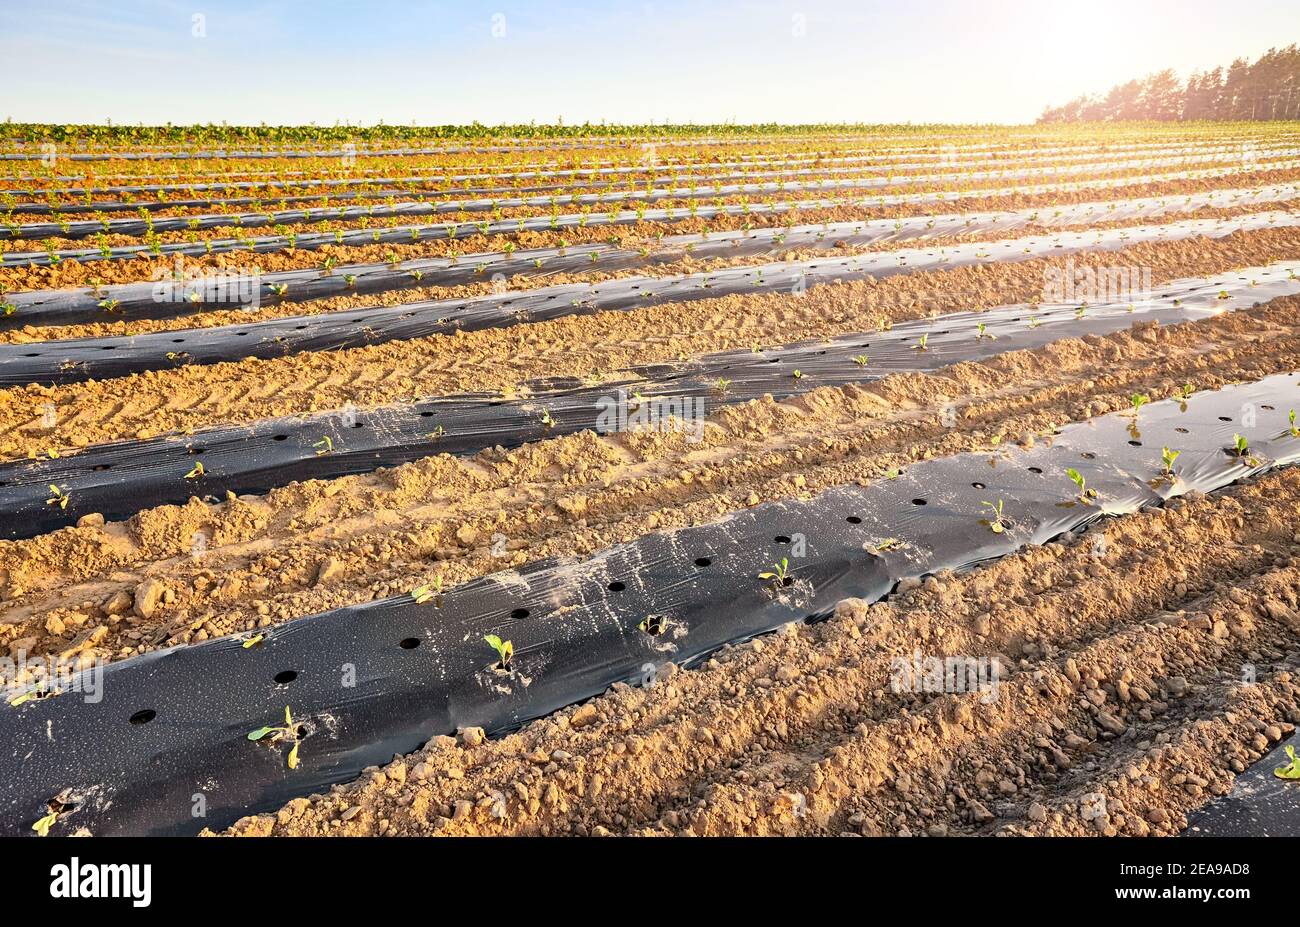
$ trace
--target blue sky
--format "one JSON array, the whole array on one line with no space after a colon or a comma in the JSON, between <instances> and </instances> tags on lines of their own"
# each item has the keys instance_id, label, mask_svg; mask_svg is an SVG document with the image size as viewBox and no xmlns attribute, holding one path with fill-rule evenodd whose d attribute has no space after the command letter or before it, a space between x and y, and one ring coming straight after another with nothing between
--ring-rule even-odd
<instances>
[{"instance_id":1,"label":"blue sky","mask_svg":"<svg viewBox=\"0 0 1300 927\"><path fill-rule=\"evenodd\" d=\"M1086 3L1016 0L651 0L513 3L502 0L307 2L120 0L112 3L0 0L0 54L6 82L0 114L18 121L304 123L419 123L595 121L958 122L1031 122L1045 106L1165 67L1185 73L1300 40L1300 3L1295 0L1090 0Z\"/></svg>"}]
</instances>

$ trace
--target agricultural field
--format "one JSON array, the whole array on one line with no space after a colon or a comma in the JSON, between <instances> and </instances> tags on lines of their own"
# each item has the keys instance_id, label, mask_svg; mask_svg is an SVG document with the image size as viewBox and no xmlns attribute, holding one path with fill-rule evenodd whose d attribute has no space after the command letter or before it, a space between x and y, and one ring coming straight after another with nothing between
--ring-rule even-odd
<instances>
[{"instance_id":1,"label":"agricultural field","mask_svg":"<svg viewBox=\"0 0 1300 927\"><path fill-rule=\"evenodd\" d=\"M714 126L375 132L144 130L5 125L0 152L0 725L5 744L0 831L7 835L404 835L1300 835L1300 470L1300 123L1280 120L1017 126Z\"/></svg>"}]
</instances>

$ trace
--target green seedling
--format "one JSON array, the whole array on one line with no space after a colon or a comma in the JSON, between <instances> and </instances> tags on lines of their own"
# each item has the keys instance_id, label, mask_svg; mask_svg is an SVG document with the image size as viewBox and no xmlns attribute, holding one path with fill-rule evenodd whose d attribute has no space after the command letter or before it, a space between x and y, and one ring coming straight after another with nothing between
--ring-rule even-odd
<instances>
[{"instance_id":1,"label":"green seedling","mask_svg":"<svg viewBox=\"0 0 1300 927\"><path fill-rule=\"evenodd\" d=\"M411 591L410 595L416 604L424 604L442 595L443 581L440 575L433 580L431 585L424 585L417 587Z\"/></svg>"},{"instance_id":2,"label":"green seedling","mask_svg":"<svg viewBox=\"0 0 1300 927\"><path fill-rule=\"evenodd\" d=\"M914 346L913 350L922 351L928 350L928 333L921 335L918 344Z\"/></svg>"},{"instance_id":3,"label":"green seedling","mask_svg":"<svg viewBox=\"0 0 1300 927\"><path fill-rule=\"evenodd\" d=\"M198 479L204 476L206 472L202 462L198 461L192 469L185 475L185 479Z\"/></svg>"},{"instance_id":4,"label":"green seedling","mask_svg":"<svg viewBox=\"0 0 1300 927\"><path fill-rule=\"evenodd\" d=\"M1227 300L1231 299L1230 294L1225 290L1221 290L1217 297L1220 300Z\"/></svg>"},{"instance_id":5,"label":"green seedling","mask_svg":"<svg viewBox=\"0 0 1300 927\"><path fill-rule=\"evenodd\" d=\"M1256 466L1259 462L1250 452L1248 441L1245 437L1238 434L1234 434L1233 439L1235 456L1251 466Z\"/></svg>"},{"instance_id":6,"label":"green seedling","mask_svg":"<svg viewBox=\"0 0 1300 927\"><path fill-rule=\"evenodd\" d=\"M1031 316L1027 324L1031 329L1039 327L1041 324L1041 320L1036 316Z\"/></svg>"},{"instance_id":7,"label":"green seedling","mask_svg":"<svg viewBox=\"0 0 1300 927\"><path fill-rule=\"evenodd\" d=\"M1293 745L1286 745L1285 750L1286 755L1290 763L1285 766L1275 768L1274 772L1274 776L1280 779L1291 780L1300 780L1300 758L1297 757L1295 749Z\"/></svg>"},{"instance_id":8,"label":"green seedling","mask_svg":"<svg viewBox=\"0 0 1300 927\"><path fill-rule=\"evenodd\" d=\"M661 615L653 614L643 619L638 625L638 629L652 636L657 636L663 633L666 629L668 625L668 621L666 617Z\"/></svg>"},{"instance_id":9,"label":"green seedling","mask_svg":"<svg viewBox=\"0 0 1300 927\"><path fill-rule=\"evenodd\" d=\"M799 369L796 369L792 375L795 379L801 379L803 375Z\"/></svg>"},{"instance_id":10,"label":"green seedling","mask_svg":"<svg viewBox=\"0 0 1300 927\"><path fill-rule=\"evenodd\" d=\"M1141 407L1150 401L1149 396L1142 394L1134 394L1130 397L1130 401L1133 415L1137 416Z\"/></svg>"},{"instance_id":11,"label":"green seedling","mask_svg":"<svg viewBox=\"0 0 1300 927\"><path fill-rule=\"evenodd\" d=\"M1296 411L1292 409L1288 412L1289 434L1293 437L1300 437L1300 428L1297 427L1296 422Z\"/></svg>"},{"instance_id":12,"label":"green seedling","mask_svg":"<svg viewBox=\"0 0 1300 927\"><path fill-rule=\"evenodd\" d=\"M42 681L37 683L34 687L25 691L11 699L9 703L11 707L19 707L29 701L34 701L43 699L58 694L60 690L55 689L51 690L46 688L45 683Z\"/></svg>"},{"instance_id":13,"label":"green seedling","mask_svg":"<svg viewBox=\"0 0 1300 927\"><path fill-rule=\"evenodd\" d=\"M1078 490L1078 501L1088 504L1098 496L1097 492L1093 489L1089 489L1086 485L1086 478L1074 468L1066 468L1067 475L1076 486Z\"/></svg>"},{"instance_id":14,"label":"green seedling","mask_svg":"<svg viewBox=\"0 0 1300 927\"><path fill-rule=\"evenodd\" d=\"M989 509L990 513L989 518L983 520L994 534L1002 533L1009 524L1003 514L1003 500L999 499L996 504L986 501L982 502L981 505Z\"/></svg>"},{"instance_id":15,"label":"green seedling","mask_svg":"<svg viewBox=\"0 0 1300 927\"><path fill-rule=\"evenodd\" d=\"M330 453L334 450L334 445L331 437L327 435L312 445L316 450L316 456L322 456Z\"/></svg>"},{"instance_id":16,"label":"green seedling","mask_svg":"<svg viewBox=\"0 0 1300 927\"><path fill-rule=\"evenodd\" d=\"M17 312L17 308L14 304L5 302L7 303L0 304L0 315L6 316L12 316Z\"/></svg>"},{"instance_id":17,"label":"green seedling","mask_svg":"<svg viewBox=\"0 0 1300 927\"><path fill-rule=\"evenodd\" d=\"M344 275L345 285L349 288L353 288L357 278L355 274L349 273Z\"/></svg>"},{"instance_id":18,"label":"green seedling","mask_svg":"<svg viewBox=\"0 0 1300 927\"><path fill-rule=\"evenodd\" d=\"M555 421L551 414L549 409L543 409L540 420L544 427L549 428L554 427Z\"/></svg>"},{"instance_id":19,"label":"green seedling","mask_svg":"<svg viewBox=\"0 0 1300 927\"><path fill-rule=\"evenodd\" d=\"M874 549L876 553L881 553L898 548L903 544L899 539L890 537L883 539L875 545Z\"/></svg>"},{"instance_id":20,"label":"green seedling","mask_svg":"<svg viewBox=\"0 0 1300 927\"><path fill-rule=\"evenodd\" d=\"M852 358L853 360L858 366L863 367L867 366L870 357L864 354L862 355L858 355Z\"/></svg>"},{"instance_id":21,"label":"green seedling","mask_svg":"<svg viewBox=\"0 0 1300 927\"><path fill-rule=\"evenodd\" d=\"M66 510L70 500L70 496L67 492L56 485L50 484L51 497L46 500L48 505L56 505L62 510Z\"/></svg>"},{"instance_id":22,"label":"green seedling","mask_svg":"<svg viewBox=\"0 0 1300 927\"><path fill-rule=\"evenodd\" d=\"M269 737L271 743L291 739L293 744L287 759L287 765L290 770L297 768L299 764L299 751L300 739L290 711L290 707L286 705L285 712L285 721L283 726L265 726L250 732L246 736L249 741L258 741Z\"/></svg>"},{"instance_id":23,"label":"green seedling","mask_svg":"<svg viewBox=\"0 0 1300 927\"><path fill-rule=\"evenodd\" d=\"M110 298L102 300L97 304L99 308L111 313L116 311L120 303L120 300Z\"/></svg>"},{"instance_id":24,"label":"green seedling","mask_svg":"<svg viewBox=\"0 0 1300 927\"><path fill-rule=\"evenodd\" d=\"M1165 446L1162 450L1162 475L1171 482L1175 480L1176 476L1173 471L1173 464L1180 455L1181 451L1173 451Z\"/></svg>"},{"instance_id":25,"label":"green seedling","mask_svg":"<svg viewBox=\"0 0 1300 927\"><path fill-rule=\"evenodd\" d=\"M488 634L483 639L498 653L499 661L495 669L504 672L510 672L513 653L513 645L511 640L502 641L497 635Z\"/></svg>"},{"instance_id":26,"label":"green seedling","mask_svg":"<svg viewBox=\"0 0 1300 927\"><path fill-rule=\"evenodd\" d=\"M260 632L241 642L241 647L244 649L250 649L262 643L265 639L265 634Z\"/></svg>"},{"instance_id":27,"label":"green seedling","mask_svg":"<svg viewBox=\"0 0 1300 927\"><path fill-rule=\"evenodd\" d=\"M272 293L278 297L283 298L286 294L288 289L288 285L283 283L278 284L270 284L269 287Z\"/></svg>"},{"instance_id":28,"label":"green seedling","mask_svg":"<svg viewBox=\"0 0 1300 927\"><path fill-rule=\"evenodd\" d=\"M996 340L996 336L987 332L985 323L978 323L977 328L977 341L986 338L992 340Z\"/></svg>"},{"instance_id":29,"label":"green seedling","mask_svg":"<svg viewBox=\"0 0 1300 927\"><path fill-rule=\"evenodd\" d=\"M788 558L782 558L780 562L773 565L772 571L765 571L758 574L759 579L772 581L779 586L783 586L787 584L788 577L789 573L788 568Z\"/></svg>"},{"instance_id":30,"label":"green seedling","mask_svg":"<svg viewBox=\"0 0 1300 927\"><path fill-rule=\"evenodd\" d=\"M719 378L714 384L714 390L720 394L725 395L729 390L732 380L724 378Z\"/></svg>"},{"instance_id":31,"label":"green seedling","mask_svg":"<svg viewBox=\"0 0 1300 927\"><path fill-rule=\"evenodd\" d=\"M1185 403L1190 399L1194 391L1191 384L1185 384L1180 388L1174 391L1174 397Z\"/></svg>"}]
</instances>

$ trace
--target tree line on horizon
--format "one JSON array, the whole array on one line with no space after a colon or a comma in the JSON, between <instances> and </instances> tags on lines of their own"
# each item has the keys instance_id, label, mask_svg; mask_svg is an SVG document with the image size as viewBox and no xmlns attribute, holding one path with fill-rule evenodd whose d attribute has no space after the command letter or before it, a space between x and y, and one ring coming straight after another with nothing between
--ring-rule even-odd
<instances>
[{"instance_id":1,"label":"tree line on horizon","mask_svg":"<svg viewBox=\"0 0 1300 927\"><path fill-rule=\"evenodd\" d=\"M1236 120L1249 121L1292 119L1300 117L1300 48L1293 44L1280 50L1271 49L1254 62L1239 57L1228 67L1194 72L1184 84L1170 68L1114 86L1103 96L1084 95L1060 106L1047 108L1038 119L1038 123L1127 121Z\"/></svg>"}]
</instances>

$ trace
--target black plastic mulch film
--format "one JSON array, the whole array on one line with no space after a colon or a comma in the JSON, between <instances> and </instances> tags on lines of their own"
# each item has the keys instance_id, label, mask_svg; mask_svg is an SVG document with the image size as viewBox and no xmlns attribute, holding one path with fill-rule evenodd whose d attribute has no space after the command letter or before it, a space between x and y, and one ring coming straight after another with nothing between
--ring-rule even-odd
<instances>
[{"instance_id":1,"label":"black plastic mulch film","mask_svg":"<svg viewBox=\"0 0 1300 927\"><path fill-rule=\"evenodd\" d=\"M1097 166L1086 165L1005 171L991 171L851 179L715 185L692 188L644 190L559 196L488 198L427 203L410 203L396 209L395 214L491 213L499 208L532 207L543 209L560 205L617 207L631 203L652 203L667 199L712 199L716 197L810 191L863 190L878 187L906 187L965 181L1067 177L1098 172ZM60 260L100 261L140 256L198 255L236 251L261 252L279 250L289 245L289 240L280 236L198 242L177 242L109 247L106 254L98 248L59 249L53 252L0 252L0 263L7 265L48 265ZM437 225L386 227L382 229L352 229L339 233L304 233L294 237L294 246L307 249L336 244L362 245L407 242L421 238L435 239L445 237L445 223ZM1222 160L1224 156L1188 157L1173 159L1153 159L1121 165L1114 170L1138 170L1146 167ZM550 216L515 225L519 229L550 228ZM1266 161L1253 169L1277 169L1292 162ZM556 224L556 229L580 224L581 215L574 215L571 222ZM692 212L684 206L673 211L680 217L689 217ZM366 209L354 206L347 215L365 215ZM474 223L468 220L459 224L467 233ZM1275 155L1295 155L1300 149L1288 149ZM746 207L754 214L762 213L761 205ZM641 218L633 210L625 223ZM706 216L710 213L701 208L695 214Z\"/></svg>"},{"instance_id":2,"label":"black plastic mulch film","mask_svg":"<svg viewBox=\"0 0 1300 927\"><path fill-rule=\"evenodd\" d=\"M875 163L873 158L806 159L736 162L552 171L528 171L503 174L422 175L341 179L240 181L18 191L6 191L9 196L44 197L51 194L73 196L188 192L192 198L139 202L88 202L53 205L37 202L14 202L12 214L56 214L64 216L88 213L132 212L236 205L318 201L343 196L364 199L380 199L418 194L440 198L493 194L516 198L520 193L560 190L579 184L593 188L621 185L714 184L766 178L817 177L832 174L858 174L931 169L937 165L930 161ZM164 217L148 221L132 218L27 223L0 228L0 239L85 238L99 233L141 235L149 231L193 230L232 225L248 228L297 221L322 221L349 216L417 215L438 212L428 203L409 203L392 207L351 207L346 210L320 208L309 218L300 211L275 214L262 213ZM206 191L313 188L385 185L390 188L328 194L193 198L194 193ZM1172 162L1213 160L1205 155L1241 157L1241 147L1204 149L1198 158L1188 152ZM1252 151L1252 157L1267 156L1270 170L1283 165L1275 160L1300 150L1278 146ZM1077 161L1078 155L1044 156L1034 153L1034 163ZM1099 172L1129 165L1126 161L1091 162ZM493 180L533 180L529 185L492 185ZM982 161L958 165L935 153L946 167L973 166ZM413 185L431 187L423 192L405 189ZM447 183L478 186L441 187ZM631 175L648 172L649 176L639 178Z\"/></svg>"},{"instance_id":3,"label":"black plastic mulch film","mask_svg":"<svg viewBox=\"0 0 1300 927\"><path fill-rule=\"evenodd\" d=\"M0 710L0 741L6 745L0 833L26 834L56 799L62 809L54 834L87 829L96 835L193 833L325 788L464 725L499 733L603 691L614 683L653 684L658 664L688 665L721 646L797 621L824 617L846 596L876 601L902 578L964 567L1051 539L1106 515L1128 513L1191 490L1209 491L1298 458L1300 441L1289 434L1286 409L1296 396L1297 377L1289 374L1143 407L1137 419L1118 413L1068 427L1028 451L1014 446L920 462L891 479L827 490L811 500L767 503L710 524L644 536L581 562L552 560L476 579L420 605L410 596L347 607L269 629L259 645L229 637L109 664L99 684ZM254 729L282 724L288 705L299 740L296 769L288 768L286 745L248 740ZM484 634L512 641L515 655L509 672L500 671ZM1076 467L1099 494L1095 504L1080 503L1065 468ZM1180 450L1173 482L1160 478L1162 446ZM786 583L758 578L784 557L791 563ZM1003 503L1004 531L991 531L989 504ZM1249 437L1249 458L1233 453L1237 433ZM805 556L792 557L796 536Z\"/></svg>"},{"instance_id":4,"label":"black plastic mulch film","mask_svg":"<svg viewBox=\"0 0 1300 927\"><path fill-rule=\"evenodd\" d=\"M1113 333L1139 323L1178 324L1300 293L1299 261L1236 271L1232 275L1169 282L1147 300L1092 305L1080 317L1075 304L1012 305L977 313L963 312L898 324L886 332L853 334L762 351L732 350L677 363L630 368L621 379L592 386L553 380L536 382L526 399L506 400L495 394L467 394L375 409L269 419L247 426L210 429L189 436L100 445L64 457L0 464L0 538L28 537L66 526L88 512L119 520L156 505L184 502L193 495L220 498L227 492L260 493L292 481L368 472L440 453L471 454L491 446L512 446L582 430L620 430L619 414L634 422L667 410L689 420L693 411L771 395L779 399L820 387L866 382L898 372L925 371L1010 351L1037 348L1063 338ZM68 504L51 504L51 485L57 485ZM186 479L200 461L204 474Z\"/></svg>"},{"instance_id":5,"label":"black plastic mulch film","mask_svg":"<svg viewBox=\"0 0 1300 927\"><path fill-rule=\"evenodd\" d=\"M956 268L990 262L1017 262L1082 252L1116 251L1143 242L1177 241L1199 236L1220 238L1243 230L1300 226L1300 214L1271 211L1222 220L1188 220L1160 226L1126 227L1058 236L1038 236L963 244L944 250L903 249L849 257L724 268L714 272L664 278L642 277L617 278L594 284L566 284L461 300L439 300L271 320L243 325L88 339L0 345L0 385L56 384L117 377L142 371L253 358L277 358L299 352L338 349L519 324L606 311L622 311L739 293L784 292L841 281ZM740 237L713 243L733 255L769 247L764 240ZM841 240L877 234L864 228L861 232L846 231ZM823 232L810 226L807 235Z\"/></svg>"},{"instance_id":6,"label":"black plastic mulch film","mask_svg":"<svg viewBox=\"0 0 1300 927\"><path fill-rule=\"evenodd\" d=\"M1274 769L1290 765L1290 760L1285 751L1288 746L1300 752L1300 735L1295 735L1282 742L1238 777L1231 792L1190 813L1184 836L1235 837L1300 837L1300 789L1294 781L1281 779L1274 775Z\"/></svg>"},{"instance_id":7,"label":"black plastic mulch film","mask_svg":"<svg viewBox=\"0 0 1300 927\"><path fill-rule=\"evenodd\" d=\"M1031 223L1048 226L1159 217L1202 208L1238 207L1293 202L1300 187L1286 184L1247 189L1221 189L1179 198L1160 197L1076 204L1049 212L1031 209L982 215L945 214L901 219L837 223L665 237L647 252L603 244L464 255L456 260L440 258L410 260L392 264L340 265L327 274L315 269L277 272L256 276L231 275L215 293L205 293L213 281L184 279L110 285L94 289L28 291L4 297L17 311L0 317L0 329L123 319L175 318L216 308L229 309L249 304L273 305L332 296L370 294L417 286L450 286L518 276L541 278L557 273L589 271L593 265L604 272L676 261L689 254L697 258L749 255L841 241L857 246L888 241L923 240L949 235L1011 231ZM1023 188L1015 192L1028 195L1039 188ZM933 202L953 204L930 196Z\"/></svg>"}]
</instances>

